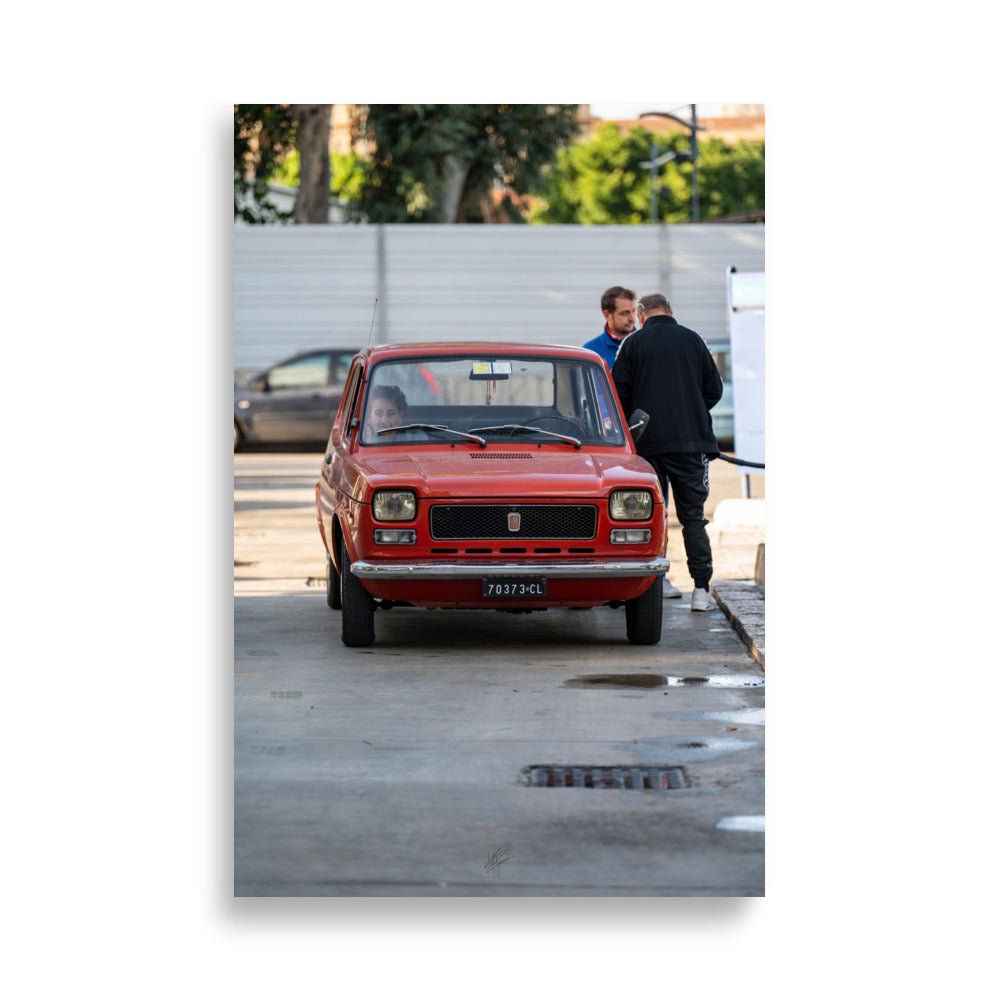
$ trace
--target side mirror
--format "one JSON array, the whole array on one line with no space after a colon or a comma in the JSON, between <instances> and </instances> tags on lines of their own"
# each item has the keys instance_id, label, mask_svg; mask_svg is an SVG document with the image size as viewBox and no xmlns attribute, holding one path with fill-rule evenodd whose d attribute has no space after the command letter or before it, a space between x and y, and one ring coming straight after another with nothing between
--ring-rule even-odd
<instances>
[{"instance_id":1,"label":"side mirror","mask_svg":"<svg viewBox=\"0 0 1000 1000\"><path fill-rule=\"evenodd\" d=\"M634 410L629 419L629 429L633 437L633 441L637 441L644 431L650 419L649 414L640 409Z\"/></svg>"}]
</instances>

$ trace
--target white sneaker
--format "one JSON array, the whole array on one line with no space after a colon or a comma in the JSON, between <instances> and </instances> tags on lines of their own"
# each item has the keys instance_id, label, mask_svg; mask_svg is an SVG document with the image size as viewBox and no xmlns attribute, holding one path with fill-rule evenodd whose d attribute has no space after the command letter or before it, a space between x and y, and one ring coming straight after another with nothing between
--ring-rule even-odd
<instances>
[{"instance_id":1,"label":"white sneaker","mask_svg":"<svg viewBox=\"0 0 1000 1000\"><path fill-rule=\"evenodd\" d=\"M711 611L714 607L714 603L707 589L696 588L692 591L691 606L691 611Z\"/></svg>"},{"instance_id":2,"label":"white sneaker","mask_svg":"<svg viewBox=\"0 0 1000 1000\"><path fill-rule=\"evenodd\" d=\"M682 598L682 592L671 584L665 576L663 579L663 599L667 599Z\"/></svg>"}]
</instances>

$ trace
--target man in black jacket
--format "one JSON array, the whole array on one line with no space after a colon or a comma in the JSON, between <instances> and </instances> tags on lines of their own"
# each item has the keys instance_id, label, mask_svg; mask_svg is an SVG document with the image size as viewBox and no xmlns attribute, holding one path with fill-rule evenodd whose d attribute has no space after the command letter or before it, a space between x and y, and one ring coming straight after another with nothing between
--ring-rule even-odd
<instances>
[{"instance_id":1,"label":"man in black jacket","mask_svg":"<svg viewBox=\"0 0 1000 1000\"><path fill-rule=\"evenodd\" d=\"M689 573L695 583L690 610L704 612L714 607L708 589L713 569L710 542L705 528L704 505L709 493L708 461L720 454L709 411L722 398L723 382L707 346L699 334L678 324L665 297L658 294L643 296L645 322L640 330L623 340L611 372L627 418L636 407L649 413L650 421L635 447L652 465L663 483L668 477L682 531Z\"/></svg>"}]
</instances>

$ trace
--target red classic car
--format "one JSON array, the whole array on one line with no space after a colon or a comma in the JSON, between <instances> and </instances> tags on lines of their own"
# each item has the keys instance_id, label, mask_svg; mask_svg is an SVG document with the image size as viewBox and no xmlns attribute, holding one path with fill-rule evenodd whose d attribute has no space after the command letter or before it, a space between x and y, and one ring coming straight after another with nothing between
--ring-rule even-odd
<instances>
[{"instance_id":1,"label":"red classic car","mask_svg":"<svg viewBox=\"0 0 1000 1000\"><path fill-rule=\"evenodd\" d=\"M342 639L347 646L367 646L375 642L374 611L397 605L524 612L553 607L624 607L627 638L636 644L656 644L661 636L663 574L667 570L665 502L655 471L636 451L603 359L583 348L532 344L451 342L370 346L354 357L329 440L315 493L319 530L327 553L327 604L342 611ZM632 430L640 433L645 414L639 414Z\"/></svg>"}]
</instances>

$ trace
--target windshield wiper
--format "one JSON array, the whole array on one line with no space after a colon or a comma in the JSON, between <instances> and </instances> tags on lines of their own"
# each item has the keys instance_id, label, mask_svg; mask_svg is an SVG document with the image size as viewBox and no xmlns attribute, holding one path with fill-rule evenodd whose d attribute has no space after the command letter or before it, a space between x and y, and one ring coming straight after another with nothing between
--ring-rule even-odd
<instances>
[{"instance_id":1,"label":"windshield wiper","mask_svg":"<svg viewBox=\"0 0 1000 1000\"><path fill-rule=\"evenodd\" d=\"M576 450L581 450L581 441L577 438L549 431L536 427L526 425L508 424L488 427L472 428L473 432L485 433L490 432L503 432L512 433L523 432L543 434L560 440L573 445Z\"/></svg>"},{"instance_id":2,"label":"windshield wiper","mask_svg":"<svg viewBox=\"0 0 1000 1000\"><path fill-rule=\"evenodd\" d=\"M415 424L403 425L383 429L376 432L378 436L385 434L394 432L418 429L428 431L438 431L453 434L475 442L482 448L486 448L486 440L471 433L467 433L453 429L443 425L434 425L423 423L413 423Z\"/></svg>"}]
</instances>

